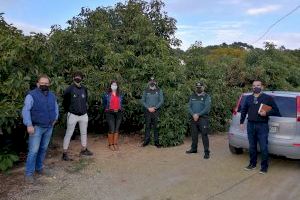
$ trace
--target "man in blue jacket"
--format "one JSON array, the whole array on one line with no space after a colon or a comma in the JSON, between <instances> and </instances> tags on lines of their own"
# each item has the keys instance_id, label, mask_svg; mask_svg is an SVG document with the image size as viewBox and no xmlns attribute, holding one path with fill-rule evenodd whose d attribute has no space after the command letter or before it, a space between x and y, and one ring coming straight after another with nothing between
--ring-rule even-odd
<instances>
[{"instance_id":1,"label":"man in blue jacket","mask_svg":"<svg viewBox=\"0 0 300 200\"><path fill-rule=\"evenodd\" d=\"M191 121L191 132L192 140L191 149L185 152L188 154L195 153L197 153L198 141L198 137L199 131L201 132L203 145L204 147L204 159L209 159L210 155L209 146L209 140L208 136L209 128L209 114L211 106L211 98L205 91L205 86L202 82L197 82L196 85L196 89L195 93L192 94L189 100L189 112L192 118Z\"/></svg>"},{"instance_id":2,"label":"man in blue jacket","mask_svg":"<svg viewBox=\"0 0 300 200\"><path fill-rule=\"evenodd\" d=\"M148 86L144 92L143 91L142 102L144 108L145 116L145 121L146 125L145 130L145 134L144 143L143 141L142 147L144 147L148 145L150 141L150 135L151 127L153 127L154 131L154 142L156 147L160 148L161 146L159 142L159 135L157 125L158 125L159 111L161 106L162 106L164 99L162 90L158 87L157 82L154 80L153 76L149 82L148 81Z\"/></svg>"},{"instance_id":3,"label":"man in blue jacket","mask_svg":"<svg viewBox=\"0 0 300 200\"><path fill-rule=\"evenodd\" d=\"M247 96L245 102L242 106L241 111L240 125L242 130L244 130L244 122L247 114L248 115L247 132L249 144L249 151L250 161L249 165L244 170L252 170L256 168L257 160L257 141L260 145L261 157L261 166L260 173L263 174L267 173L268 167L268 140L269 126L268 124L269 116L280 116L278 108L272 97L262 92L263 88L262 82L259 80L255 80L252 85L253 93L252 95ZM259 111L260 105L263 104L270 106L272 109L268 111Z\"/></svg>"},{"instance_id":4,"label":"man in blue jacket","mask_svg":"<svg viewBox=\"0 0 300 200\"><path fill-rule=\"evenodd\" d=\"M43 165L43 161L44 161L49 142L52 134L54 124L55 124L58 118L59 111L56 96L50 90L49 92L50 80L47 75L41 75L38 79L37 85L36 89L30 91L27 95L25 99L24 106L22 110L23 122L27 128L27 131L29 135L29 149L25 169L25 181L29 183L34 183L34 172L41 174L45 174L46 170Z\"/></svg>"}]
</instances>

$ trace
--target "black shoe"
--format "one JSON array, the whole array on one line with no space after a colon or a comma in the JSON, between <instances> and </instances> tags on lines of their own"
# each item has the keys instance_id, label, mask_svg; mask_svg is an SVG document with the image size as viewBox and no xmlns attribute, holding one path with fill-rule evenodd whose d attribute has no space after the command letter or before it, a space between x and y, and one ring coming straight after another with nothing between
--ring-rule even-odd
<instances>
[{"instance_id":1,"label":"black shoe","mask_svg":"<svg viewBox=\"0 0 300 200\"><path fill-rule=\"evenodd\" d=\"M81 151L80 154L80 156L91 156L94 154L86 148L86 149Z\"/></svg>"},{"instance_id":2,"label":"black shoe","mask_svg":"<svg viewBox=\"0 0 300 200\"><path fill-rule=\"evenodd\" d=\"M248 171L253 170L257 167L256 166L251 164L248 165L248 166L244 168L244 169Z\"/></svg>"},{"instance_id":3,"label":"black shoe","mask_svg":"<svg viewBox=\"0 0 300 200\"><path fill-rule=\"evenodd\" d=\"M145 142L141 145L141 147L145 147L150 144L146 142Z\"/></svg>"},{"instance_id":4,"label":"black shoe","mask_svg":"<svg viewBox=\"0 0 300 200\"><path fill-rule=\"evenodd\" d=\"M67 161L72 161L74 160L70 158L67 153L63 153L62 158L62 160Z\"/></svg>"},{"instance_id":5,"label":"black shoe","mask_svg":"<svg viewBox=\"0 0 300 200\"><path fill-rule=\"evenodd\" d=\"M267 169L264 169L262 168L259 173L262 174L266 174L267 173Z\"/></svg>"},{"instance_id":6,"label":"black shoe","mask_svg":"<svg viewBox=\"0 0 300 200\"><path fill-rule=\"evenodd\" d=\"M157 143L154 145L158 148L161 148L163 146L161 145L158 143Z\"/></svg>"},{"instance_id":7,"label":"black shoe","mask_svg":"<svg viewBox=\"0 0 300 200\"><path fill-rule=\"evenodd\" d=\"M81 150L80 155L81 156L91 156L94 154L86 148L85 150Z\"/></svg>"},{"instance_id":8,"label":"black shoe","mask_svg":"<svg viewBox=\"0 0 300 200\"><path fill-rule=\"evenodd\" d=\"M189 154L193 153L197 153L197 150L195 150L189 149L191 150L187 150L186 153Z\"/></svg>"},{"instance_id":9,"label":"black shoe","mask_svg":"<svg viewBox=\"0 0 300 200\"><path fill-rule=\"evenodd\" d=\"M204 158L205 159L209 159L210 158L210 154L209 153L205 153Z\"/></svg>"}]
</instances>

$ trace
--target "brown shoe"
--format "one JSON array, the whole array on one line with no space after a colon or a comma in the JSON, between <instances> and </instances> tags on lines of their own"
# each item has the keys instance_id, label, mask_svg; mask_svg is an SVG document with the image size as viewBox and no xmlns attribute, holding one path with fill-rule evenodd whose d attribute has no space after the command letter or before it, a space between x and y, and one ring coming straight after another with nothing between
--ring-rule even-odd
<instances>
[{"instance_id":1,"label":"brown shoe","mask_svg":"<svg viewBox=\"0 0 300 200\"><path fill-rule=\"evenodd\" d=\"M114 144L113 145L114 141L114 134L110 133L108 135L108 148L113 151L115 151Z\"/></svg>"},{"instance_id":2,"label":"brown shoe","mask_svg":"<svg viewBox=\"0 0 300 200\"><path fill-rule=\"evenodd\" d=\"M49 168L44 167L42 170L36 171L37 174L41 176L52 177L53 175L52 169L51 171Z\"/></svg>"},{"instance_id":3,"label":"brown shoe","mask_svg":"<svg viewBox=\"0 0 300 200\"><path fill-rule=\"evenodd\" d=\"M35 180L33 176L26 176L25 174L24 180L26 184L35 184Z\"/></svg>"}]
</instances>

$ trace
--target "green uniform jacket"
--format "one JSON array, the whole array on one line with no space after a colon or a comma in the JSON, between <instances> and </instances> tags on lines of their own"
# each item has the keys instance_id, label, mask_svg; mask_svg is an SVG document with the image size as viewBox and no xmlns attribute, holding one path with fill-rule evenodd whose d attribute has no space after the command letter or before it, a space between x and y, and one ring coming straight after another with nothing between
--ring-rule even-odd
<instances>
[{"instance_id":1,"label":"green uniform jacket","mask_svg":"<svg viewBox=\"0 0 300 200\"><path fill-rule=\"evenodd\" d=\"M164 98L162 90L160 89L150 90L152 89L146 89L143 93L143 95L141 101L145 109L147 109L151 107L156 107L154 108L159 109L163 103L164 102Z\"/></svg>"},{"instance_id":2,"label":"green uniform jacket","mask_svg":"<svg viewBox=\"0 0 300 200\"><path fill-rule=\"evenodd\" d=\"M208 116L209 112L210 112L211 104L211 97L206 93L199 95L198 95L195 93L190 96L188 107L189 113L192 115L197 114L200 116Z\"/></svg>"}]
</instances>

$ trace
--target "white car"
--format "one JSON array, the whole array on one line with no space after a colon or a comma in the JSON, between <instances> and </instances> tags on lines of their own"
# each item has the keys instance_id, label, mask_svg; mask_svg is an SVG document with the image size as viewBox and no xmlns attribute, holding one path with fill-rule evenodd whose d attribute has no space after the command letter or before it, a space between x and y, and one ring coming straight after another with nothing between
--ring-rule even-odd
<instances>
[{"instance_id":1,"label":"white car","mask_svg":"<svg viewBox=\"0 0 300 200\"><path fill-rule=\"evenodd\" d=\"M280 111L281 117L271 116L269 120L269 126L268 149L270 154L273 154L283 156L294 159L300 159L300 92L267 91L263 92L272 96ZM228 134L229 142L229 148L231 152L235 154L239 154L243 153L243 149L248 149L249 145L247 135L247 130L242 131L240 128L240 118L241 114L240 111L242 106L245 101L247 95L251 95L253 93L243 93L240 97L234 110L233 111L232 119L229 130ZM247 118L244 124L247 125Z\"/></svg>"}]
</instances>

